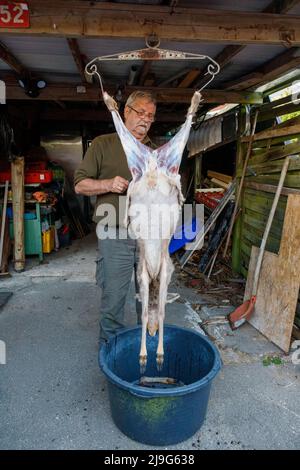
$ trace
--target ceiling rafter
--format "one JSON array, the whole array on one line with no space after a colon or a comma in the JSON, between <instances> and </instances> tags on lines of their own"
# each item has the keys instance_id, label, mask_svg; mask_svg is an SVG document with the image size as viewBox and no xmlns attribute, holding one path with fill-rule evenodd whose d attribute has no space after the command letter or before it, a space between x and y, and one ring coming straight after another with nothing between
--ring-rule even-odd
<instances>
[{"instance_id":1,"label":"ceiling rafter","mask_svg":"<svg viewBox=\"0 0 300 470\"><path fill-rule=\"evenodd\" d=\"M251 89L273 80L286 73L300 66L300 48L293 47L285 51L248 74L226 83L221 87L227 90L244 90L249 88Z\"/></svg>"},{"instance_id":2,"label":"ceiling rafter","mask_svg":"<svg viewBox=\"0 0 300 470\"><path fill-rule=\"evenodd\" d=\"M85 64L81 54L77 39L73 38L66 38L75 63L76 65L82 81L84 83L88 82L87 81L85 73Z\"/></svg>"},{"instance_id":3,"label":"ceiling rafter","mask_svg":"<svg viewBox=\"0 0 300 470\"><path fill-rule=\"evenodd\" d=\"M80 87L68 84L52 84L41 90L40 95L35 100L53 101L57 100L62 101L86 101L97 102L102 101L101 91L94 86L84 85L85 91ZM141 89L147 91L154 92L158 102L163 103L184 103L189 104L194 91L193 89L168 88L146 87L140 87L126 86L122 95L123 102L133 92ZM262 94L250 92L242 92L218 90L213 90L209 89L202 92L204 103L239 103L262 104ZM15 99L16 100L29 99L18 86L11 84L7 84L6 89L6 96L7 100ZM115 93L115 88L108 87L106 91L111 94Z\"/></svg>"},{"instance_id":4,"label":"ceiling rafter","mask_svg":"<svg viewBox=\"0 0 300 470\"><path fill-rule=\"evenodd\" d=\"M8 65L12 69L18 74L21 75L26 72L28 72L28 70L23 65L13 54L8 48L7 46L0 42L0 59Z\"/></svg>"},{"instance_id":5,"label":"ceiling rafter","mask_svg":"<svg viewBox=\"0 0 300 470\"><path fill-rule=\"evenodd\" d=\"M225 47L214 59L220 65L221 71L223 67L231 62L234 56L238 54L248 46L242 45L236 45L232 44ZM285 14L297 4L300 3L300 0L273 0L266 8L262 10L262 13L270 13ZM205 77L203 77L196 83L195 88L200 87L205 84ZM200 74L203 75L204 71L203 69Z\"/></svg>"}]
</instances>

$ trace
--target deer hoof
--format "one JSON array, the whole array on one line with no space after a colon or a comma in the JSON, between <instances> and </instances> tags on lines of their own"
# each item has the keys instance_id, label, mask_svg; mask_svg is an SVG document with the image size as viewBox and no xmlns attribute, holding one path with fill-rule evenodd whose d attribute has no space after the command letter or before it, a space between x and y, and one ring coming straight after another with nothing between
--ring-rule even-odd
<instances>
[{"instance_id":1,"label":"deer hoof","mask_svg":"<svg viewBox=\"0 0 300 470\"><path fill-rule=\"evenodd\" d=\"M162 354L157 354L156 358L157 370L160 371L162 370L164 361L164 355Z\"/></svg>"},{"instance_id":2,"label":"deer hoof","mask_svg":"<svg viewBox=\"0 0 300 470\"><path fill-rule=\"evenodd\" d=\"M144 373L146 369L147 363L147 355L140 355L139 359L140 369L140 373L143 374L144 374Z\"/></svg>"}]
</instances>

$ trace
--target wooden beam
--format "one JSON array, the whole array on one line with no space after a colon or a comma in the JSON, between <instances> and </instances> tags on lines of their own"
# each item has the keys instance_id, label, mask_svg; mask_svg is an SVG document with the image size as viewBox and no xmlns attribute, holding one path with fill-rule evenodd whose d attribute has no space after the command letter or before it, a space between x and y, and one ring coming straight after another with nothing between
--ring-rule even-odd
<instances>
[{"instance_id":1,"label":"wooden beam","mask_svg":"<svg viewBox=\"0 0 300 470\"><path fill-rule=\"evenodd\" d=\"M195 80L199 75L200 74L200 70L198 69L191 69L184 78L178 85L177 87L180 88L188 88Z\"/></svg>"},{"instance_id":2,"label":"wooden beam","mask_svg":"<svg viewBox=\"0 0 300 470\"><path fill-rule=\"evenodd\" d=\"M152 61L150 60L145 60L143 63L143 65L140 74L138 82L138 85L143 85L151 67Z\"/></svg>"},{"instance_id":3,"label":"wooden beam","mask_svg":"<svg viewBox=\"0 0 300 470\"><path fill-rule=\"evenodd\" d=\"M20 75L25 72L25 68L21 63L4 44L0 43L0 59L6 63L12 69L17 73Z\"/></svg>"},{"instance_id":4,"label":"wooden beam","mask_svg":"<svg viewBox=\"0 0 300 470\"><path fill-rule=\"evenodd\" d=\"M189 69L185 68L184 69L177 73L177 74L170 76L166 79L163 80L156 85L161 88L162 88L169 84L170 83L182 77L188 73L189 71Z\"/></svg>"},{"instance_id":5,"label":"wooden beam","mask_svg":"<svg viewBox=\"0 0 300 470\"><path fill-rule=\"evenodd\" d=\"M59 110L57 109L47 109L41 112L40 116L40 120L70 121L92 121L111 122L111 115L108 110L102 109L98 110L94 109L88 109L74 108L72 109ZM182 122L183 118L183 114L179 113L173 113L161 112L157 111L155 122L163 122L178 123Z\"/></svg>"},{"instance_id":6,"label":"wooden beam","mask_svg":"<svg viewBox=\"0 0 300 470\"><path fill-rule=\"evenodd\" d=\"M269 139L285 136L295 135L296 134L300 134L300 124L296 124L291 126L287 126L286 128L274 129L263 131L260 132L254 135L253 140L255 141ZM242 142L247 142L249 141L251 136L246 136L241 139Z\"/></svg>"},{"instance_id":7,"label":"wooden beam","mask_svg":"<svg viewBox=\"0 0 300 470\"><path fill-rule=\"evenodd\" d=\"M102 101L100 89L92 86L85 85L85 92L78 92L78 87L70 84L49 84L47 87L41 90L39 96L33 100L62 101ZM228 91L216 90L209 89L202 92L204 103L235 103L262 104L263 98L261 93ZM195 90L188 88L189 89L167 88L145 87L128 87L124 88L123 99L124 101L133 91L140 90L150 91L154 93L158 102L175 103L189 103ZM7 100L23 100L34 99L25 95L23 91L19 86L11 84L7 84L6 89L6 96ZM115 92L115 89L107 88L107 92L111 94Z\"/></svg>"},{"instance_id":8,"label":"wooden beam","mask_svg":"<svg viewBox=\"0 0 300 470\"><path fill-rule=\"evenodd\" d=\"M74 38L67 38L67 41L74 60L81 78L82 82L84 83L87 81L84 72L85 66L78 44L77 40Z\"/></svg>"},{"instance_id":9,"label":"wooden beam","mask_svg":"<svg viewBox=\"0 0 300 470\"><path fill-rule=\"evenodd\" d=\"M11 164L11 172L12 180L11 184L12 194L13 216L14 238L14 267L15 271L20 272L24 270L25 266L25 253L24 230L24 157L17 157Z\"/></svg>"},{"instance_id":10,"label":"wooden beam","mask_svg":"<svg viewBox=\"0 0 300 470\"><path fill-rule=\"evenodd\" d=\"M250 88L252 89L277 78L287 72L299 67L300 63L300 48L294 47L282 53L277 56L252 72L237 79L226 83L223 89L238 90L244 90Z\"/></svg>"},{"instance_id":11,"label":"wooden beam","mask_svg":"<svg viewBox=\"0 0 300 470\"><path fill-rule=\"evenodd\" d=\"M176 7L170 15L170 6L130 4L103 2L88 2L81 0L70 0L66 2L55 0L46 3L36 0L32 0L29 5L30 11L30 28L1 28L1 34L57 36L66 37L111 37L140 38L155 33L160 39L179 40L208 41L221 43L244 44L277 44L300 45L300 17L257 12L248 12Z\"/></svg>"},{"instance_id":12,"label":"wooden beam","mask_svg":"<svg viewBox=\"0 0 300 470\"><path fill-rule=\"evenodd\" d=\"M238 54L247 47L243 45L227 45L214 59L220 66L221 70L226 65ZM283 0L279 1L277 0L273 0L266 8L261 11L264 13L273 13L282 14L286 13L297 4L300 0ZM197 83L196 87L201 87L205 82L205 78L203 78ZM200 72L204 73L204 69Z\"/></svg>"},{"instance_id":13,"label":"wooden beam","mask_svg":"<svg viewBox=\"0 0 300 470\"><path fill-rule=\"evenodd\" d=\"M246 182L245 184L244 182L244 187L251 189L254 189L258 191L262 191L275 194L277 189L277 186L266 184L251 182ZM298 189L283 187L281 191L281 195L283 195L287 196L291 194L299 194L300 196L300 190Z\"/></svg>"}]
</instances>

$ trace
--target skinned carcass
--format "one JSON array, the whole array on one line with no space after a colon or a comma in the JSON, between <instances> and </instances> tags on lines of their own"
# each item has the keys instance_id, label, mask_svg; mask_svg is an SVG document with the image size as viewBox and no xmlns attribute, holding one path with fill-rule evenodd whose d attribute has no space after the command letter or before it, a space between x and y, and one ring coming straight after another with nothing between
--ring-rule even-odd
<instances>
[{"instance_id":1,"label":"skinned carcass","mask_svg":"<svg viewBox=\"0 0 300 470\"><path fill-rule=\"evenodd\" d=\"M178 173L183 151L189 135L193 116L197 110L201 97L200 92L195 92L192 99L185 123L173 138L164 145L154 150L144 145L133 136L127 129L118 113L115 101L105 92L103 96L105 102L112 115L116 129L124 149L132 176L127 192L126 215L125 224L128 228L130 235L138 240L140 253L138 269L138 279L140 290L140 297L142 304L142 333L140 355L139 359L141 372L145 370L147 362L146 333L148 328L149 335L154 336L158 330L159 335L156 359L158 371L162 368L164 358L163 337L163 329L168 286L174 269L168 250L169 242L175 231L180 212L180 208L184 200L181 190L180 177Z\"/></svg>"}]
</instances>

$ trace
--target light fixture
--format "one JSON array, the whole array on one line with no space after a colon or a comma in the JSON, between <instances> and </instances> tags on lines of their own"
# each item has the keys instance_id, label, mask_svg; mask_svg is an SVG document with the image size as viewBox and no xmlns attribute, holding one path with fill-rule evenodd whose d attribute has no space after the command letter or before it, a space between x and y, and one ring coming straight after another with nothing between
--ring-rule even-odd
<instances>
[{"instance_id":1,"label":"light fixture","mask_svg":"<svg viewBox=\"0 0 300 470\"><path fill-rule=\"evenodd\" d=\"M25 74L25 75L18 78L18 82L21 88L23 88L26 95L32 98L35 98L39 96L40 90L44 89L47 85L46 81L42 79L36 78L31 77L30 74Z\"/></svg>"}]
</instances>

